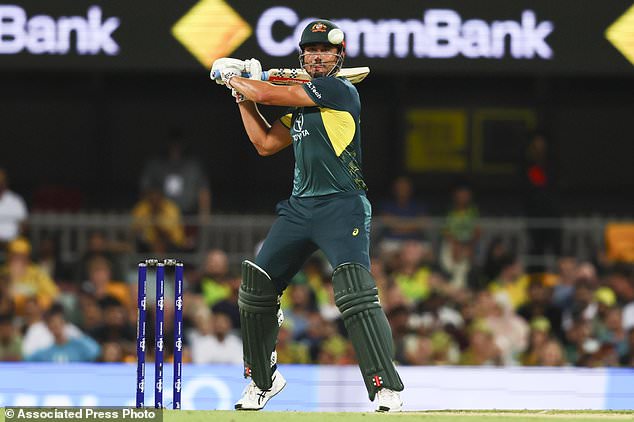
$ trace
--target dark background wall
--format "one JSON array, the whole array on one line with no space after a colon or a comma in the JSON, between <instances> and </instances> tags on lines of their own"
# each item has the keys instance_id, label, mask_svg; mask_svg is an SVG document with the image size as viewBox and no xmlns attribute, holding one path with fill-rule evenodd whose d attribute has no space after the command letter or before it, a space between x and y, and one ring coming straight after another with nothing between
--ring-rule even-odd
<instances>
[{"instance_id":1,"label":"dark background wall","mask_svg":"<svg viewBox=\"0 0 634 422\"><path fill-rule=\"evenodd\" d=\"M138 177L146 158L164 152L170 130L181 128L187 140L187 151L201 160L211 180L216 210L228 212L271 212L276 201L289 194L292 174L292 151L288 150L269 158L259 158L245 136L236 107L226 89L209 81L203 69L199 72L167 73L30 72L2 74L0 105L0 164L8 169L14 189L20 191L30 202L39 187L52 184L78 188L83 194L82 207L89 209L129 209L138 196ZM634 77L530 77L477 75L469 77L437 74L425 76L405 75L397 78L375 71L359 87L363 105L362 119L364 167L373 200L388 196L391 179L406 172L404 161L405 113L411 108L460 108L468 110L479 107L522 108L533 110L555 154L559 186L565 213L572 214L608 213L615 214L633 214L632 195L634 187ZM488 214L519 214L521 206L518 174L487 175L468 170L462 173L413 173L419 197L430 205L432 211L441 212L446 205L450 188L457 179L468 180L474 185L480 205ZM282 110L265 108L266 115L274 119ZM522 157L525 139L517 140L518 159Z\"/></svg>"}]
</instances>

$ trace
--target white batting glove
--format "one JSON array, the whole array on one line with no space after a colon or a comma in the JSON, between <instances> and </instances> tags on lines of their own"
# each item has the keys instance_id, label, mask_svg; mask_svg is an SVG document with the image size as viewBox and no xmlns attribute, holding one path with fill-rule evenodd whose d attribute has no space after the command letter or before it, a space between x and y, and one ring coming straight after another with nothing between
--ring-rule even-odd
<instances>
[{"instance_id":1,"label":"white batting glove","mask_svg":"<svg viewBox=\"0 0 634 422\"><path fill-rule=\"evenodd\" d=\"M244 63L245 72L250 73L250 79L255 80L261 80L262 74L262 67L260 61L254 58L243 61Z\"/></svg>"},{"instance_id":2,"label":"white batting glove","mask_svg":"<svg viewBox=\"0 0 634 422\"><path fill-rule=\"evenodd\" d=\"M210 78L220 85L224 84L222 78L214 78L213 74L216 72L221 73L224 68L228 66L232 66L236 68L240 69L240 73L245 72L245 62L241 60L232 58L221 58L216 60L215 60L210 71Z\"/></svg>"},{"instance_id":3,"label":"white batting glove","mask_svg":"<svg viewBox=\"0 0 634 422\"><path fill-rule=\"evenodd\" d=\"M243 71L240 67L233 65L226 65L220 71L223 84L232 90L230 83L231 78L237 76L241 76Z\"/></svg>"}]
</instances>

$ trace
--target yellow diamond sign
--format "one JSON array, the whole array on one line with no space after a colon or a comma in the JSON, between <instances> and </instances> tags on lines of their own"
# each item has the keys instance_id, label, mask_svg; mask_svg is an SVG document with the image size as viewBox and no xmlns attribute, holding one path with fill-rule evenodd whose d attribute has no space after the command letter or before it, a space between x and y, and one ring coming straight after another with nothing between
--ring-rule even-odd
<instances>
[{"instance_id":1,"label":"yellow diamond sign","mask_svg":"<svg viewBox=\"0 0 634 422\"><path fill-rule=\"evenodd\" d=\"M201 0L172 27L172 35L205 67L209 68L215 59L228 56L240 46L252 33L251 26L223 0Z\"/></svg>"},{"instance_id":2,"label":"yellow diamond sign","mask_svg":"<svg viewBox=\"0 0 634 422\"><path fill-rule=\"evenodd\" d=\"M606 38L634 65L634 6L632 6L606 30Z\"/></svg>"}]
</instances>

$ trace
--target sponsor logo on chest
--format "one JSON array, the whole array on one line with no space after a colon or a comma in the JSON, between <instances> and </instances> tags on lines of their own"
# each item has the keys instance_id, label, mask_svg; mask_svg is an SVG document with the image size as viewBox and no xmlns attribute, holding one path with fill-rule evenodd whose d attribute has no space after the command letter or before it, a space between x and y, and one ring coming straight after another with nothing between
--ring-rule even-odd
<instances>
[{"instance_id":1,"label":"sponsor logo on chest","mask_svg":"<svg viewBox=\"0 0 634 422\"><path fill-rule=\"evenodd\" d=\"M299 112L297 116L294 121L293 126L292 135L293 142L298 142L302 140L306 136L310 135L309 131L303 128L304 122L304 116L302 112Z\"/></svg>"}]
</instances>

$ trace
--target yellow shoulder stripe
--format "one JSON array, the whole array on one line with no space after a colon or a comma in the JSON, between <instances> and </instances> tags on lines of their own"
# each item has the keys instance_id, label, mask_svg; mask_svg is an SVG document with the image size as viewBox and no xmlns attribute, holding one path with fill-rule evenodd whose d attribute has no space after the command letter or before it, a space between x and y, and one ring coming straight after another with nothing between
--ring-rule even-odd
<instances>
[{"instance_id":1,"label":"yellow shoulder stripe","mask_svg":"<svg viewBox=\"0 0 634 422\"><path fill-rule=\"evenodd\" d=\"M328 108L320 108L321 117L328 136L337 156L339 156L352 141L354 137L356 129L353 117L349 112L330 109Z\"/></svg>"},{"instance_id":2,"label":"yellow shoulder stripe","mask_svg":"<svg viewBox=\"0 0 634 422\"><path fill-rule=\"evenodd\" d=\"M281 123L286 127L290 129L291 126L292 114L291 115L290 113L285 115L280 118Z\"/></svg>"}]
</instances>

